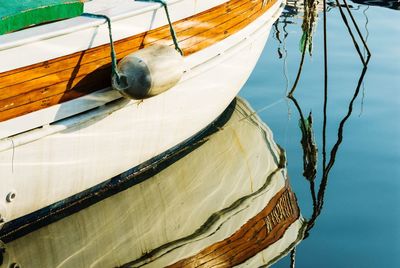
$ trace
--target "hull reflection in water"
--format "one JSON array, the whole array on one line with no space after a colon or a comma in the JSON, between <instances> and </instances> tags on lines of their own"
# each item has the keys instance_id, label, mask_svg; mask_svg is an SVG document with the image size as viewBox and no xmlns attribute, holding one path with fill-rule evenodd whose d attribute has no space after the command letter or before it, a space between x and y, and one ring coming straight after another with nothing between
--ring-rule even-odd
<instances>
[{"instance_id":1,"label":"hull reflection in water","mask_svg":"<svg viewBox=\"0 0 400 268\"><path fill-rule=\"evenodd\" d=\"M286 171L284 154L273 140L271 131L265 126L243 100L237 98L205 135L186 148L191 152L165 168L149 179L78 212L8 243L5 247L4 268L14 263L27 267L178 267L231 267L236 265L252 267L271 264L288 253L303 237L304 221L300 214L296 199L289 186Z\"/></svg>"}]
</instances>

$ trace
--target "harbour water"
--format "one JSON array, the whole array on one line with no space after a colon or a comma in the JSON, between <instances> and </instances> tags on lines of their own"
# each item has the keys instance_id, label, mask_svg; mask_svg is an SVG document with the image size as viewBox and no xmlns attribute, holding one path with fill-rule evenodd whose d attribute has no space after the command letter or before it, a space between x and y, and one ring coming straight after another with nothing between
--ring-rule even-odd
<instances>
[{"instance_id":1,"label":"harbour water","mask_svg":"<svg viewBox=\"0 0 400 268\"><path fill-rule=\"evenodd\" d=\"M304 12L303 1L289 0L284 12L273 28L265 49L255 69L240 94L216 122L179 149L133 175L138 180L130 187L67 217L54 219L52 223L20 236L11 234L0 257L4 267L164 267L166 263L176 267L230 267L236 265L243 267L357 267L400 267L400 140L399 116L400 112L400 49L398 45L400 33L400 9L397 1L361 1L347 2L371 52L371 57L364 68L335 2L330 1L327 13L327 88L324 88L324 40L322 3L315 4L310 25L307 50L298 83L291 98L287 97L293 86L301 62ZM367 52L358 38L361 55L367 58Z\"/></svg>"},{"instance_id":2,"label":"harbour water","mask_svg":"<svg viewBox=\"0 0 400 268\"><path fill-rule=\"evenodd\" d=\"M338 139L341 122L343 126L334 164L328 176L322 211L308 237L296 249L296 267L400 267L400 161L400 92L400 49L398 45L400 33L400 13L398 1L357 1L348 3L372 54L358 93L357 84L364 69L335 2L329 1L329 8L327 14L328 74L326 144L327 164L331 157L331 151ZM258 112L260 116L272 129L276 141L287 151L288 171L304 217L311 218L313 205L308 181L303 177L303 150L301 144L301 131L299 127L299 114L293 102L285 97L293 85L300 62L301 54L299 47L302 34L302 1L289 1L288 5L272 32L263 54L255 70L241 93ZM323 14L320 8L313 38L312 56L306 55L301 76L294 95L305 117L312 111L315 140L318 149L317 172L315 182L317 191L323 175L324 70L323 53ZM272 267L289 267L291 260L287 257ZM362 54L366 55L362 43L358 41Z\"/></svg>"}]
</instances>

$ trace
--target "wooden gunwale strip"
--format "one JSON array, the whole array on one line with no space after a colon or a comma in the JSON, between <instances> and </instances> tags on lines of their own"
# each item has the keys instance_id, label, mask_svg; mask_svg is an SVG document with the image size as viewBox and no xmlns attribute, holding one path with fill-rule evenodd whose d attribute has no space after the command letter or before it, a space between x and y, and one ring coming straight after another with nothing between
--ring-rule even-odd
<instances>
[{"instance_id":1,"label":"wooden gunwale strip","mask_svg":"<svg viewBox=\"0 0 400 268\"><path fill-rule=\"evenodd\" d=\"M250 15L246 12L235 18L244 18L237 24L235 20L235 24L228 22L228 28L223 28L223 29L219 26L213 28L208 31L203 33L206 36L200 35L201 37L199 39L199 35L191 39L186 40L183 42L188 49L184 51L189 55L196 52L193 48L200 46L201 47L207 47L237 32L244 27L248 25L247 21L252 21L253 17L258 17L259 13L263 9L255 10L256 7L254 7L249 10ZM225 24L220 26L226 26Z\"/></svg>"},{"instance_id":2,"label":"wooden gunwale strip","mask_svg":"<svg viewBox=\"0 0 400 268\"><path fill-rule=\"evenodd\" d=\"M32 81L25 82L25 85L31 83L33 87L40 83L43 87L36 89L26 91L26 87L24 88L25 92L24 92L19 95L7 98L0 101L0 111L5 111L11 109L13 109L28 103L31 102L35 95L42 95L46 92L48 92L47 87L52 86L51 92L55 95L60 92L65 92L72 89L72 85L68 86L66 91L64 86L59 87L55 86L62 83L65 84L71 81L56 82L62 77L69 78L73 75L74 69L69 69L59 73L53 75L53 78L46 76L43 78L47 80L47 84L36 79ZM77 72L74 80L76 80L87 75L95 70L104 66L109 65L109 57L103 57L105 58L95 61L96 65L90 65L91 69L87 71L83 68L79 68L83 73ZM220 30L217 32L213 31L216 35L223 31L223 29L220 29L221 24L223 28L233 23L234 25L236 22L235 18L243 17L247 17L247 12L253 11L254 7L252 6L251 10L246 10L246 12L241 12L241 10L231 14L232 15L240 14L233 19L226 16L225 21L220 22L220 24L216 26ZM10 102L14 104L17 99L21 98L21 95L24 95L23 102L19 102L18 106L13 105L9 105ZM131 51L124 51L119 53L120 58L124 57L127 54ZM190 36L184 39L188 40L196 36ZM182 46L184 49L191 44ZM80 67L87 65L88 64L83 64L85 65L80 65ZM226 26L226 22L231 23ZM149 45L146 42L145 46ZM57 91L56 88L60 88ZM203 31L208 32L209 30Z\"/></svg>"},{"instance_id":3,"label":"wooden gunwale strip","mask_svg":"<svg viewBox=\"0 0 400 268\"><path fill-rule=\"evenodd\" d=\"M255 11L251 16L237 24L225 30L227 36L228 35L229 36L234 34L244 27L248 25L247 20L253 21L258 17L261 12L265 11L271 7L276 1L269 1L265 6L263 9L262 5L259 10ZM205 43L202 45L206 47L225 38L225 36L219 35L216 34L212 40L208 39L205 39L198 43L195 44L198 45L201 43ZM191 45L187 51L186 49L186 53L190 54L195 52L197 51L191 51L192 46Z\"/></svg>"},{"instance_id":4,"label":"wooden gunwale strip","mask_svg":"<svg viewBox=\"0 0 400 268\"><path fill-rule=\"evenodd\" d=\"M59 73L55 74L51 81L53 83L34 89L28 90L24 87L17 87L13 90L7 90L7 92L12 92L19 95L9 97L0 101L0 122L8 119L41 109L85 95L106 87L110 81L106 81L101 84L90 79L77 88L76 85L89 74L96 70L103 73L110 68L109 59L109 45L107 44L88 50L74 53L78 58L79 63L86 62L83 60L90 59L89 63L77 65L79 69L74 75L73 81L68 80L62 81L58 80ZM205 29L201 27L193 27L180 31L180 44L186 55L196 52L208 46L233 34L249 24L258 17L258 14L268 9L275 1L269 1L266 7L254 10L259 4L261 7L261 2L247 1L243 4L240 4L241 0L237 0L228 13L226 11L217 16L217 11L225 10L231 1L210 9L215 11L213 22L219 23L211 29ZM119 59L123 57L135 50L149 45L155 42L162 42L172 45L167 26L162 27L131 37L116 42L116 48ZM36 64L37 68L45 69L51 64L53 68L56 63L65 66L63 60L68 57L70 58L72 54L51 61L51 63L47 62ZM183 21L188 21L195 18L196 25L200 25L205 22L197 20L197 16L202 13L205 17L207 10L190 18L186 18L174 23L181 26ZM166 37L161 39L157 39L153 36L158 36L158 31L168 31ZM70 78L76 67L64 71L65 77ZM182 33L187 33L190 32L194 35L182 37ZM81 91L77 93L68 93L76 90ZM87 66L92 62L96 64L88 67ZM105 55L99 58L97 53ZM243 12L242 7L249 7ZM135 42L134 46L128 42ZM0 99L3 92L4 90L0 92ZM40 84L37 80L34 84ZM211 34L213 38L207 37ZM144 41L149 38L151 41ZM90 70L85 70L86 66ZM29 81L24 82L29 84Z\"/></svg>"},{"instance_id":5,"label":"wooden gunwale strip","mask_svg":"<svg viewBox=\"0 0 400 268\"><path fill-rule=\"evenodd\" d=\"M42 99L36 100L27 104L16 107L9 111L13 111L13 115L17 114L17 116L22 115L55 105L61 102L63 102L84 96L95 91L99 90L99 86L103 85L110 80L108 75L110 71L107 69L103 69L103 75L98 75L105 80L97 79L92 79L90 82L94 83L94 85L91 85L90 91L86 89L83 91L75 90L71 90L67 92L62 92L58 94L46 97ZM6 112L0 112L0 122L10 119L10 114Z\"/></svg>"},{"instance_id":6,"label":"wooden gunwale strip","mask_svg":"<svg viewBox=\"0 0 400 268\"><path fill-rule=\"evenodd\" d=\"M0 88L11 86L16 88L16 90L6 90L0 91L0 99L4 100L14 96L38 89L36 85L41 85L41 89L57 83L69 80L78 65L79 69L75 76L85 75L93 71L100 62L103 64L110 62L110 56L109 45L105 45L102 49L103 53L97 53L90 50L79 52L80 56L76 57L79 65L75 63L61 62L58 67L52 66L51 70L56 69L60 70L62 67L62 71L54 71L35 78L25 72L17 76L21 76L30 77L30 79L15 84L15 80L19 77L11 76L7 79L2 79L2 85ZM120 42L115 45L118 58L124 57L120 54L127 51L132 52L139 49L142 45L146 46L164 39L170 39L170 35L168 34L163 38L160 39L155 37L151 34L142 34L138 37L131 38L130 43L126 42ZM192 27L181 32L190 32L191 35L185 36L185 38L180 38L180 42L186 39L192 38L197 33L192 31L194 29L199 32L203 29L200 28ZM230 17L229 17L224 14L228 21L236 13L232 13ZM153 40L150 42L146 42L146 38ZM30 71L34 73L39 73L36 71ZM198 24L203 23L197 20ZM209 21L211 24L212 20Z\"/></svg>"},{"instance_id":7,"label":"wooden gunwale strip","mask_svg":"<svg viewBox=\"0 0 400 268\"><path fill-rule=\"evenodd\" d=\"M231 236L208 247L202 250L195 255L179 261L167 267L230 267L243 262L257 253L261 251L281 238L287 229L300 215L295 196L288 186L287 186L275 195L261 212L252 218ZM266 220L274 211L280 202L291 207L291 215L286 215L280 222L276 223L272 230L268 233Z\"/></svg>"},{"instance_id":8,"label":"wooden gunwale strip","mask_svg":"<svg viewBox=\"0 0 400 268\"><path fill-rule=\"evenodd\" d=\"M36 90L29 91L13 97L0 101L0 112L2 112L20 107L33 102L38 101L41 96L43 100L44 99L52 96L56 96L60 93L66 94L70 91L77 90L75 87L80 81L86 77L86 73L74 78L72 83L68 86L66 85L67 81L65 82L56 83L56 79L51 87L51 91L46 87L41 88ZM109 64L108 59L102 62L97 62L98 66L96 66L97 71L101 69L109 68ZM97 83L98 86L106 85L108 81L105 81L105 84L101 84ZM84 91L88 92L91 88L88 88ZM124 56L130 52L128 52L120 56ZM105 73L106 77L109 73L109 70L108 73ZM100 89L98 88L92 88L95 90ZM49 95L50 92L53 95ZM49 104L51 102L46 102ZM67 87L67 90L64 89ZM66 98L63 99L66 100Z\"/></svg>"},{"instance_id":9,"label":"wooden gunwale strip","mask_svg":"<svg viewBox=\"0 0 400 268\"><path fill-rule=\"evenodd\" d=\"M26 105L20 106L15 108L15 113L19 115L23 115L32 112L45 108L55 105L61 102L63 102L81 97L93 92L97 91L97 89L94 89L93 91L87 92L70 91L66 94L62 93L41 99L30 103ZM2 112L1 114L0 112L0 122L3 121L10 119L7 115L3 116Z\"/></svg>"},{"instance_id":10,"label":"wooden gunwale strip","mask_svg":"<svg viewBox=\"0 0 400 268\"><path fill-rule=\"evenodd\" d=\"M175 32L178 34L183 31L187 30L185 22L192 20L196 18L195 22L198 24L193 24L193 26L201 23L199 20L207 19L212 19L226 15L219 9L233 10L239 7L248 3L240 0L233 0L222 4L224 7L217 6L205 11L199 13L190 17L188 17L173 23ZM61 61L67 61L73 58L79 57L82 52L94 53L98 52L95 50L102 50L107 49L109 54L109 44L105 44L86 50L77 52L50 60L34 64L29 66L25 66L17 69L4 72L0 73L0 77L5 77L10 76L16 73L21 74L25 72L29 73L33 73L33 70L40 68L44 70L48 70L48 64L54 64ZM170 35L169 25L165 25L158 28L150 30L144 33L137 34L137 35L125 38L114 42L116 46L121 43L125 43L131 41L132 39L145 37L147 35L156 33L160 35L160 40ZM44 76L52 73L51 71L42 75ZM0 89L5 87L7 85L0 85ZM32 77L32 74L24 75L25 76Z\"/></svg>"},{"instance_id":11,"label":"wooden gunwale strip","mask_svg":"<svg viewBox=\"0 0 400 268\"><path fill-rule=\"evenodd\" d=\"M1 73L0 72L0 77L6 76L19 72L46 65L47 65L50 60L53 63L67 59L69 59L75 57L81 53L83 51L79 51L74 53L46 61L27 66L22 67L12 70ZM196 14L190 17L185 18L181 20L181 21L185 21L190 19L195 16L207 14L211 12L212 12L216 11L214 10L220 8L221 5L220 5ZM232 5L232 3L236 4L238 2L243 2L243 0L232 0L222 4L222 5L227 6ZM137 34L140 35L144 35L148 33L148 32L155 31L158 29L162 28L169 29L169 25L164 25L166 26L162 26L159 28L150 30L150 31L143 33ZM121 40L115 41L115 43L129 41L128 39L132 38L132 36ZM94 50L101 48L102 47L106 47L108 44L104 45L103 45L92 48L89 49ZM180 21L174 22L174 30L175 28L175 24Z\"/></svg>"},{"instance_id":12,"label":"wooden gunwale strip","mask_svg":"<svg viewBox=\"0 0 400 268\"><path fill-rule=\"evenodd\" d=\"M109 55L109 47L107 53L104 53L100 59L97 55L91 54L85 57L95 58L95 60L89 63L84 64L78 58L79 66L79 70L75 72L76 64L74 68L64 69L62 72L58 72L48 75L26 81L12 85L17 89L0 92L0 98L3 98L0 102L0 111L7 110L4 108L10 109L17 106L11 106L4 102L7 100L12 103L15 101L7 99L20 95L17 94L25 94L36 90L39 91L53 85L61 83L70 83L71 76L77 77L89 74L98 68L104 65L109 64L110 60ZM142 40L142 36L138 38L135 38L135 44L126 44L123 52L120 46L116 46L118 58L122 58L127 54L135 50L139 49L141 45L147 46L154 42L161 41L158 39L148 43ZM188 36L181 40L192 38L195 33L193 33L193 36ZM227 21L232 17L225 16ZM42 87L37 88L38 83ZM66 91L72 88L66 87ZM186 29L185 31L191 31L191 29ZM229 16L232 16L237 13L233 13ZM169 34L166 38L170 39ZM238 14L241 11L237 11ZM85 52L88 54L91 52ZM62 66L65 68L65 64ZM197 29L198 31L202 29Z\"/></svg>"},{"instance_id":13,"label":"wooden gunwale strip","mask_svg":"<svg viewBox=\"0 0 400 268\"><path fill-rule=\"evenodd\" d=\"M184 32L191 29L198 25L203 23L203 21L209 21L217 19L225 16L235 10L241 8L246 5L253 4L249 1L237 0L232 0L221 5L217 6L205 11L198 13L197 14L183 19L173 23L174 29L178 37ZM159 28L150 30L146 33L149 35L155 33L161 36L160 40L166 37L170 37L170 30L168 25L162 27L162 29ZM187 26L187 22L192 22L189 28ZM220 11L225 10L225 13Z\"/></svg>"}]
</instances>

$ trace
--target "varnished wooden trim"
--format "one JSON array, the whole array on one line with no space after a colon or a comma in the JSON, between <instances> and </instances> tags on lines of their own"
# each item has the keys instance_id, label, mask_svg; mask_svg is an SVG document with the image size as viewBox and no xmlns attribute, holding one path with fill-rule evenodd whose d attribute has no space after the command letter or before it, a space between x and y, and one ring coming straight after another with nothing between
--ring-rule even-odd
<instances>
[{"instance_id":1,"label":"varnished wooden trim","mask_svg":"<svg viewBox=\"0 0 400 268\"><path fill-rule=\"evenodd\" d=\"M232 267L241 263L252 257L277 241L281 238L292 223L298 219L300 214L296 199L293 192L288 188L284 188L272 198L268 204L261 212L246 223L237 231L233 235L202 250L195 255L177 262L169 266L169 268L186 267Z\"/></svg>"},{"instance_id":2,"label":"varnished wooden trim","mask_svg":"<svg viewBox=\"0 0 400 268\"><path fill-rule=\"evenodd\" d=\"M0 74L0 122L77 98L110 86L110 49L108 44L51 60L9 71ZM208 10L173 23L177 33L179 44L183 51L185 56L195 53L238 32L264 13L277 1L271 0L262 8L262 0L232 0ZM114 42L118 60L141 48L157 43L172 44L168 25L156 29Z\"/></svg>"}]
</instances>

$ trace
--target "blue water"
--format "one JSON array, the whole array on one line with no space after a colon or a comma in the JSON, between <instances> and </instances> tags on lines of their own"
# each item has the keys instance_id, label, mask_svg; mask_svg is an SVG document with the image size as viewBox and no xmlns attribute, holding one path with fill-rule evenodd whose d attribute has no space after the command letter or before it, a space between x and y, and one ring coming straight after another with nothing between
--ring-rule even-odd
<instances>
[{"instance_id":1,"label":"blue water","mask_svg":"<svg viewBox=\"0 0 400 268\"><path fill-rule=\"evenodd\" d=\"M343 129L343 140L339 147L334 165L329 175L322 212L308 238L298 245L296 255L296 267L400 267L400 89L400 11L382 7L355 4L350 2L353 14L367 42L372 54L362 85L353 106L353 110ZM294 82L300 60L299 41L302 35L300 14L289 18L287 11L279 20L276 28L272 29L269 41L252 75L241 92L241 96L246 98L272 130L276 141L286 150L291 183L298 198L303 215L308 219L312 212L312 202L308 183L303 176L302 148L300 143L301 133L298 126L299 115L293 103L285 97ZM328 56L328 96L326 141L328 160L330 151L337 140L339 123L347 113L350 101L354 95L363 66L343 22L337 7L332 7L327 14ZM323 15L320 11L314 35L312 56L307 55L299 83L294 94L305 116L312 110L315 138L319 152L316 182L318 188L322 174L322 135L324 90L323 47ZM273 267L290 267L290 261L287 256ZM278 48L283 56L279 57Z\"/></svg>"}]
</instances>

